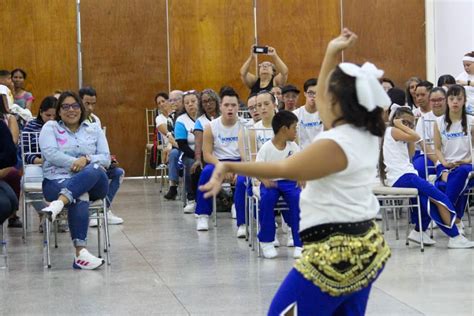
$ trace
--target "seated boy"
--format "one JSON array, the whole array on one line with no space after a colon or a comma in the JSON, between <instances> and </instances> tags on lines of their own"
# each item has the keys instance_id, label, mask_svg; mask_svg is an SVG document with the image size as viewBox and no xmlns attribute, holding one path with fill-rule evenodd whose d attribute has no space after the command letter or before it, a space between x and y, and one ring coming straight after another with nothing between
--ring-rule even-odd
<instances>
[{"instance_id":1,"label":"seated boy","mask_svg":"<svg viewBox=\"0 0 474 316\"><path fill-rule=\"evenodd\" d=\"M298 258L301 256L302 244L298 234L299 226L299 199L301 191L296 181L284 179L258 179L261 181L260 192L260 230L258 235L264 258L274 258L278 255L273 242L275 235L275 220L274 209L280 196L282 195L290 210L291 221L291 232L293 236L295 247L293 257ZM292 112L286 111L280 111L273 117L272 124L272 128L275 134L271 141L265 142L258 152L256 160L260 162L267 161L275 161L284 159L290 156L299 150L299 146L294 142L296 138L298 118Z\"/></svg>"}]
</instances>

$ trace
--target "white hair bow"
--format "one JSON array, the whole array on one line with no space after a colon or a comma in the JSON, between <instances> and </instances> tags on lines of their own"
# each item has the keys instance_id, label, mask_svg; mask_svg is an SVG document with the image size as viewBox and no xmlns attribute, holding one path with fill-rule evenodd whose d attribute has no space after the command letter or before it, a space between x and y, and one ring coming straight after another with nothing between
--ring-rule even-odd
<instances>
[{"instance_id":1,"label":"white hair bow","mask_svg":"<svg viewBox=\"0 0 474 316\"><path fill-rule=\"evenodd\" d=\"M367 62L360 67L352 63L340 63L339 66L344 73L352 77L356 77L356 91L359 104L366 108L370 112L376 109L376 107L387 108L391 103L391 101L378 79L383 76L383 70L377 69L374 64Z\"/></svg>"},{"instance_id":2,"label":"white hair bow","mask_svg":"<svg viewBox=\"0 0 474 316\"><path fill-rule=\"evenodd\" d=\"M390 113L388 118L391 122L396 113L399 108L406 108L410 110L412 109L409 106L405 105L400 105L396 103L395 103L390 106Z\"/></svg>"}]
</instances>

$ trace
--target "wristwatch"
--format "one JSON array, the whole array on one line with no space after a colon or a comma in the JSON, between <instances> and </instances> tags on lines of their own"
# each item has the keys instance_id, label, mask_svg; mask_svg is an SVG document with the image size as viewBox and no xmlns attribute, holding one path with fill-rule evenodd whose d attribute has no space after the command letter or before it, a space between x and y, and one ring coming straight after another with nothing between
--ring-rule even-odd
<instances>
[{"instance_id":1,"label":"wristwatch","mask_svg":"<svg viewBox=\"0 0 474 316\"><path fill-rule=\"evenodd\" d=\"M90 156L88 155L85 156L87 163L88 164L90 164L91 160Z\"/></svg>"}]
</instances>

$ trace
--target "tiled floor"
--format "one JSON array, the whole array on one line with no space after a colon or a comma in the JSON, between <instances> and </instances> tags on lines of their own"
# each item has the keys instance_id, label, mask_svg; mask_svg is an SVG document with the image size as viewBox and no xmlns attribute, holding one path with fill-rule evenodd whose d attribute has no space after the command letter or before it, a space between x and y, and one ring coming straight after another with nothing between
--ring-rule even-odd
<instances>
[{"instance_id":1,"label":"tiled floor","mask_svg":"<svg viewBox=\"0 0 474 316\"><path fill-rule=\"evenodd\" d=\"M278 258L273 260L259 259L243 240L236 240L234 223L229 213L219 213L219 226L207 232L196 233L194 215L183 214L178 202L163 201L159 193L159 187L151 181L126 180L115 202L113 211L125 219L125 225L111 227L112 253L112 264L97 271L76 271L72 269L72 249L68 234L60 234L60 247L52 251L53 268L49 270L42 267L41 235L37 231L36 216L32 214L35 223L29 232L26 245L22 243L20 230L10 229L8 233L10 268L0 270L0 311L1 315L26 314L64 315L79 314L105 314L112 315L135 314L178 315L264 315L279 284L292 266L292 248L280 247ZM403 241L396 241L392 230L385 234L394 252L383 274L375 284L369 302L367 315L474 315L474 250L450 250L446 249L447 239L435 230L436 247L428 248L423 255L415 246L406 247ZM89 236L91 252L96 250L96 233L91 229ZM286 235L280 235L281 241L285 240Z\"/></svg>"}]
</instances>

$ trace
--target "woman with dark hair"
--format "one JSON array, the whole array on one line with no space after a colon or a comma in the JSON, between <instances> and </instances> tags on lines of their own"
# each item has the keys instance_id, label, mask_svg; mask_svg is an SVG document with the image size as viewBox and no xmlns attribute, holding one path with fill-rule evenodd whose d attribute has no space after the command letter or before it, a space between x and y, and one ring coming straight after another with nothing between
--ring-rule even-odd
<instances>
[{"instance_id":1,"label":"woman with dark hair","mask_svg":"<svg viewBox=\"0 0 474 316\"><path fill-rule=\"evenodd\" d=\"M456 84L456 80L455 79L452 75L447 74L445 75L441 75L438 79L437 83L437 87L441 87L445 89L445 91L447 91L451 85Z\"/></svg>"},{"instance_id":2,"label":"woman with dark hair","mask_svg":"<svg viewBox=\"0 0 474 316\"><path fill-rule=\"evenodd\" d=\"M382 78L381 81L383 87L386 92L388 92L390 89L395 88L395 84L394 83L391 79L387 78Z\"/></svg>"},{"instance_id":3,"label":"woman with dark hair","mask_svg":"<svg viewBox=\"0 0 474 316\"><path fill-rule=\"evenodd\" d=\"M263 90L271 91L274 86L283 86L286 84L288 76L288 68L278 55L276 51L273 47L268 47L268 53L266 54L273 58L273 63L266 61L260 63L258 69L258 75L251 74L249 71L251 65L256 56L253 45L251 48L251 54L242 66L240 70L241 79L246 86L251 89L251 93L257 93Z\"/></svg>"},{"instance_id":4,"label":"woman with dark hair","mask_svg":"<svg viewBox=\"0 0 474 316\"><path fill-rule=\"evenodd\" d=\"M177 162L182 153L182 159L185 169L185 180L187 196L187 201L193 201L195 198L195 191L192 186L191 175L190 168L194 164L195 150L195 138L193 132L198 113L200 93L194 89L183 93L183 111L179 113L175 123L175 127L174 131L175 139L179 147L179 150L173 148L169 156L169 161L170 165L177 165ZM177 192L173 192L175 197ZM173 173L178 174L177 170Z\"/></svg>"},{"instance_id":5,"label":"woman with dark hair","mask_svg":"<svg viewBox=\"0 0 474 316\"><path fill-rule=\"evenodd\" d=\"M196 189L200 173L203 168L203 159L202 155L203 137L204 130L212 120L220 116L220 98L214 90L210 89L204 89L201 94L201 98L199 105L198 117L195 123L194 130L193 132L195 137L195 155L194 157L195 161L190 170L192 175L193 187ZM194 201L191 201L184 209L184 213L193 213L196 205Z\"/></svg>"},{"instance_id":6,"label":"woman with dark hair","mask_svg":"<svg viewBox=\"0 0 474 316\"><path fill-rule=\"evenodd\" d=\"M43 187L43 193L47 201L52 201L48 207L41 210L52 222L67 204L68 210L68 219L71 236L75 250L73 268L90 270L98 268L103 264L105 260L95 257L86 250L89 221L89 202L105 198L109 185L105 169L109 167L111 159L108 144L104 133L98 124L92 123L86 120L86 111L81 99L75 92L65 91L60 96L57 102L56 115L57 121L51 120L44 124L40 134L39 143L43 157L43 170L44 174Z\"/></svg>"},{"instance_id":7,"label":"woman with dark hair","mask_svg":"<svg viewBox=\"0 0 474 316\"><path fill-rule=\"evenodd\" d=\"M469 135L469 126L474 123L474 118L466 113L466 92L463 86L455 84L451 86L447 93L447 107L445 115L438 118L434 128L434 134L435 152L439 162L437 166L438 185L442 187L445 183L445 192L448 197L454 206L456 211L456 224L461 234L464 234L462 219L467 201L467 197L464 193L473 185L468 181L472 166L471 147Z\"/></svg>"},{"instance_id":8,"label":"woman with dark hair","mask_svg":"<svg viewBox=\"0 0 474 316\"><path fill-rule=\"evenodd\" d=\"M414 109L417 108L416 103L415 105L416 95L415 93L417 85L421 82L421 79L417 77L412 77L407 80L406 85L406 92L407 104L410 108Z\"/></svg>"},{"instance_id":9,"label":"woman with dark hair","mask_svg":"<svg viewBox=\"0 0 474 316\"><path fill-rule=\"evenodd\" d=\"M361 67L350 63L338 63L341 52L355 43L357 36L345 28L341 35L329 43L318 79L316 101L325 130L316 137L313 143L300 152L278 162L252 163L238 163L224 162L218 163L210 181L200 188L209 196L217 193L226 174L231 172L254 177L291 179L307 182L300 199L301 216L300 225L300 236L303 243L302 257L296 261L295 266L283 282L273 300L268 315L280 315L297 311L299 315L364 315L372 284L381 272L391 252L373 219L379 210L379 204L372 192L372 182L375 177L379 150L379 138L384 135L385 124L382 118L383 107L391 103L378 79L384 73L368 62Z\"/></svg>"},{"instance_id":10,"label":"woman with dark hair","mask_svg":"<svg viewBox=\"0 0 474 316\"><path fill-rule=\"evenodd\" d=\"M24 83L27 77L27 75L25 71L21 69L17 68L11 72L11 78L14 85L14 94L15 104L17 104L23 108L25 108L31 111L31 107L34 100L34 98L32 94L24 89Z\"/></svg>"}]
</instances>

